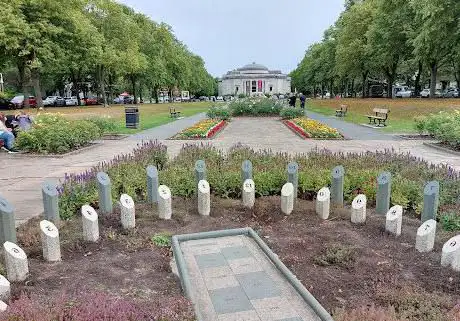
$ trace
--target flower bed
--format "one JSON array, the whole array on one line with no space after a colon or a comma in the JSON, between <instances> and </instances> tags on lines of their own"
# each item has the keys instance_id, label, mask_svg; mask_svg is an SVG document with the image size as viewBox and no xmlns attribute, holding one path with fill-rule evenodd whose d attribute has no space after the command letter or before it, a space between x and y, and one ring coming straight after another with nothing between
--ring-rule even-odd
<instances>
[{"instance_id":1,"label":"flower bed","mask_svg":"<svg viewBox=\"0 0 460 321\"><path fill-rule=\"evenodd\" d=\"M205 139L214 137L218 132L222 130L227 123L226 121L217 119L206 119L199 122L193 126L186 129L181 132L174 137L174 139Z\"/></svg>"},{"instance_id":2,"label":"flower bed","mask_svg":"<svg viewBox=\"0 0 460 321\"><path fill-rule=\"evenodd\" d=\"M334 139L343 139L343 135L336 129L328 126L317 121L303 117L287 120L283 123L300 136L304 138Z\"/></svg>"}]
</instances>

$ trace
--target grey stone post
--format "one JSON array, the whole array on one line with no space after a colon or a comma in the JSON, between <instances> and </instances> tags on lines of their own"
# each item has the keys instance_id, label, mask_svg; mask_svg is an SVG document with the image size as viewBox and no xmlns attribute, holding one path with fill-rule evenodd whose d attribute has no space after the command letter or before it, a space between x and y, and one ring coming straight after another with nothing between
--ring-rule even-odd
<instances>
[{"instance_id":1,"label":"grey stone post","mask_svg":"<svg viewBox=\"0 0 460 321\"><path fill-rule=\"evenodd\" d=\"M111 190L111 182L110 178L107 174L103 172L99 172L97 175L97 180L99 199L99 208L101 213L103 214L107 214L112 213L113 209Z\"/></svg>"},{"instance_id":2,"label":"grey stone post","mask_svg":"<svg viewBox=\"0 0 460 321\"><path fill-rule=\"evenodd\" d=\"M391 188L391 172L383 172L379 174L377 179L378 187L377 185L376 206L376 210L377 214L386 215L389 210L390 206Z\"/></svg>"},{"instance_id":3,"label":"grey stone post","mask_svg":"<svg viewBox=\"0 0 460 321\"><path fill-rule=\"evenodd\" d=\"M147 167L147 199L149 203L158 203L158 189L159 185L158 172L157 167L151 165Z\"/></svg>"},{"instance_id":4,"label":"grey stone post","mask_svg":"<svg viewBox=\"0 0 460 321\"><path fill-rule=\"evenodd\" d=\"M45 219L54 223L58 224L60 220L59 211L59 198L56 184L52 182L47 181L42 184L42 194L44 210L44 215Z\"/></svg>"},{"instance_id":5,"label":"grey stone post","mask_svg":"<svg viewBox=\"0 0 460 321\"><path fill-rule=\"evenodd\" d=\"M253 178L253 169L252 162L249 160L245 160L242 164L242 181L245 182L245 181L250 179L251 181Z\"/></svg>"},{"instance_id":6,"label":"grey stone post","mask_svg":"<svg viewBox=\"0 0 460 321\"><path fill-rule=\"evenodd\" d=\"M15 218L13 209L11 205L7 200L0 196L0 240L1 244L7 241L14 243L17 241L16 237Z\"/></svg>"},{"instance_id":7,"label":"grey stone post","mask_svg":"<svg viewBox=\"0 0 460 321\"><path fill-rule=\"evenodd\" d=\"M430 219L436 220L437 210L438 212L439 198L439 193L440 189L438 181L432 181L427 183L424 189L424 200L422 216L421 217L422 223Z\"/></svg>"},{"instance_id":8,"label":"grey stone post","mask_svg":"<svg viewBox=\"0 0 460 321\"><path fill-rule=\"evenodd\" d=\"M297 163L296 162L292 162L287 165L287 173L288 177L287 181L293 184L294 190L294 200L296 200L298 195L298 169L299 167Z\"/></svg>"},{"instance_id":9,"label":"grey stone post","mask_svg":"<svg viewBox=\"0 0 460 321\"><path fill-rule=\"evenodd\" d=\"M331 197L332 203L336 206L343 207L344 203L344 177L345 171L343 167L344 166L336 166L332 171L332 176Z\"/></svg>"},{"instance_id":10,"label":"grey stone post","mask_svg":"<svg viewBox=\"0 0 460 321\"><path fill-rule=\"evenodd\" d=\"M206 165L204 160L197 160L195 164L195 170L196 186L198 186L198 184L201 180L205 180L207 179L206 170Z\"/></svg>"}]
</instances>

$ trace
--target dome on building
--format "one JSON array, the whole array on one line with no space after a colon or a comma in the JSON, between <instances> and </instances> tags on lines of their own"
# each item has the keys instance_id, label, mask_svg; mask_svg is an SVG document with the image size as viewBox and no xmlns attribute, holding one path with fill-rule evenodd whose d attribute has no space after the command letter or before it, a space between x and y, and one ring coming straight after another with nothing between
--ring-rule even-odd
<instances>
[{"instance_id":1,"label":"dome on building","mask_svg":"<svg viewBox=\"0 0 460 321\"><path fill-rule=\"evenodd\" d=\"M265 66L254 62L251 64L246 65L241 68L237 69L240 71L258 70L261 70L268 71L268 68Z\"/></svg>"}]
</instances>

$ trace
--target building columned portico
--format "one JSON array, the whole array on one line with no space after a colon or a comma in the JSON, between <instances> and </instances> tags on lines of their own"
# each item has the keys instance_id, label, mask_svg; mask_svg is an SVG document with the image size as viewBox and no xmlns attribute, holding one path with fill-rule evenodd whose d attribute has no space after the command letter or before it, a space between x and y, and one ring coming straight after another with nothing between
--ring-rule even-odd
<instances>
[{"instance_id":1,"label":"building columned portico","mask_svg":"<svg viewBox=\"0 0 460 321\"><path fill-rule=\"evenodd\" d=\"M229 72L219 79L219 96L235 95L236 96L242 94L250 96L266 94L286 94L291 92L291 78L287 75L278 70L270 70L264 66L253 62L253 63Z\"/></svg>"}]
</instances>

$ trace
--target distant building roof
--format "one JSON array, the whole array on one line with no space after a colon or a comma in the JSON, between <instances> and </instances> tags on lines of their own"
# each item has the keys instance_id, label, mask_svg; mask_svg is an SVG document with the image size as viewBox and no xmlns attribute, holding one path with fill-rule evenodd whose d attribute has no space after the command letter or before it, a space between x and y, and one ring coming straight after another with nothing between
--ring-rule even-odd
<instances>
[{"instance_id":1,"label":"distant building roof","mask_svg":"<svg viewBox=\"0 0 460 321\"><path fill-rule=\"evenodd\" d=\"M248 64L236 70L238 70L238 71L255 70L261 70L268 71L268 68L266 66L253 62L252 64Z\"/></svg>"}]
</instances>

